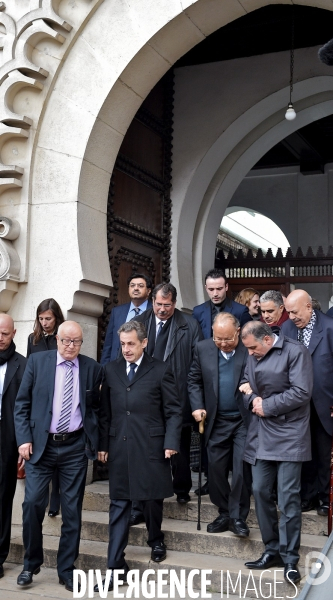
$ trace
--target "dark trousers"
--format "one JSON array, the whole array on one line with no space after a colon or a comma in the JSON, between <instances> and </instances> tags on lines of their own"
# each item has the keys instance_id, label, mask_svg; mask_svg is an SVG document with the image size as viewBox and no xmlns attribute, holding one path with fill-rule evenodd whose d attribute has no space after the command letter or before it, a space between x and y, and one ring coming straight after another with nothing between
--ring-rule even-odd
<instances>
[{"instance_id":1,"label":"dark trousers","mask_svg":"<svg viewBox=\"0 0 333 600\"><path fill-rule=\"evenodd\" d=\"M329 504L330 472L331 452L332 438L325 430L319 418L312 401L311 402L311 412L310 423L311 435L312 461L303 462L301 484L301 496L302 500L311 500L318 497L324 504Z\"/></svg>"},{"instance_id":2,"label":"dark trousers","mask_svg":"<svg viewBox=\"0 0 333 600\"><path fill-rule=\"evenodd\" d=\"M44 453L36 465L26 460L26 482L25 497L23 505L23 540L25 549L24 562L24 570L33 571L43 563L42 526L49 495L49 485L55 470L58 470L62 502L62 521L61 534L57 558L57 566L59 577L66 579L72 576L75 560L78 558L81 526L81 516L87 466L87 458L85 454L85 436L82 429L81 435L63 442L48 441Z\"/></svg>"},{"instance_id":3,"label":"dark trousers","mask_svg":"<svg viewBox=\"0 0 333 600\"><path fill-rule=\"evenodd\" d=\"M182 428L180 444L180 452L171 457L171 464L173 480L173 489L175 494L188 494L192 486L190 463L191 432L191 426L186 426Z\"/></svg>"},{"instance_id":4,"label":"dark trousers","mask_svg":"<svg viewBox=\"0 0 333 600\"><path fill-rule=\"evenodd\" d=\"M17 456L13 456L7 457L2 455L1 449L2 443L2 437L1 432L2 422L0 419L0 565L2 565L6 559L8 555L10 543L12 510L13 500L15 493L17 478Z\"/></svg>"},{"instance_id":5,"label":"dark trousers","mask_svg":"<svg viewBox=\"0 0 333 600\"><path fill-rule=\"evenodd\" d=\"M253 487L253 492L257 517L262 538L266 551L272 554L280 553L284 563L298 564L301 528L301 502L300 495L302 462L292 462L257 460L255 465L252 465ZM278 522L277 508L272 496L273 485L277 477L278 506L280 511L280 521Z\"/></svg>"},{"instance_id":6,"label":"dark trousers","mask_svg":"<svg viewBox=\"0 0 333 600\"><path fill-rule=\"evenodd\" d=\"M243 461L244 448L247 432L242 418L230 419L217 414L207 446L208 462L209 493L211 501L219 508L219 513L236 519L241 518L246 520L249 512L251 489L251 470L248 464ZM232 483L230 488L228 480L231 454L233 456L232 471Z\"/></svg>"},{"instance_id":7,"label":"dark trousers","mask_svg":"<svg viewBox=\"0 0 333 600\"><path fill-rule=\"evenodd\" d=\"M132 501L124 499L112 499L110 504L109 515L109 534L108 557L108 569L121 569L125 564L125 549L128 543L129 527L129 523ZM164 535L161 529L163 514L163 500L149 500L141 502L148 532L148 546L153 547L164 540Z\"/></svg>"},{"instance_id":8,"label":"dark trousers","mask_svg":"<svg viewBox=\"0 0 333 600\"><path fill-rule=\"evenodd\" d=\"M58 512L60 508L60 497L59 476L57 468L53 473L51 491L49 505L49 510L54 512Z\"/></svg>"}]
</instances>

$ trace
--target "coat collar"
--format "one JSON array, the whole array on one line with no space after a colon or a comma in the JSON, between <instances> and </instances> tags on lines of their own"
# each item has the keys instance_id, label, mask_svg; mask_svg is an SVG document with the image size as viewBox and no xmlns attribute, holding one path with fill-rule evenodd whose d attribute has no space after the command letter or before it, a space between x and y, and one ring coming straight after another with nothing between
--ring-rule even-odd
<instances>
[{"instance_id":1,"label":"coat collar","mask_svg":"<svg viewBox=\"0 0 333 600\"><path fill-rule=\"evenodd\" d=\"M16 353L7 361L7 367L4 382L2 394L2 396L4 396L8 388L8 387L16 372L19 367L19 364L18 359Z\"/></svg>"},{"instance_id":2,"label":"coat collar","mask_svg":"<svg viewBox=\"0 0 333 600\"><path fill-rule=\"evenodd\" d=\"M123 356L119 357L116 361L119 366L115 371L115 372L119 378L126 387L130 387L134 384L150 370L154 367L154 360L144 352L143 358L132 380L129 381L126 371L126 362Z\"/></svg>"}]
</instances>

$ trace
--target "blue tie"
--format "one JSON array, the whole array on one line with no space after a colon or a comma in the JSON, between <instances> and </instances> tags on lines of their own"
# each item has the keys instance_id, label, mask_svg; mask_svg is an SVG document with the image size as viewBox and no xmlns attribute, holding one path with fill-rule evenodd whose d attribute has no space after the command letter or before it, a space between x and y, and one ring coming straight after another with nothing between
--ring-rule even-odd
<instances>
[{"instance_id":1,"label":"blue tie","mask_svg":"<svg viewBox=\"0 0 333 600\"><path fill-rule=\"evenodd\" d=\"M158 337L161 332L164 325L164 322L162 321L160 321L158 327L156 335L156 339Z\"/></svg>"},{"instance_id":2,"label":"blue tie","mask_svg":"<svg viewBox=\"0 0 333 600\"><path fill-rule=\"evenodd\" d=\"M130 382L133 378L135 374L135 370L137 366L137 364L135 363L131 363L130 366L130 370L128 374L128 378Z\"/></svg>"}]
</instances>

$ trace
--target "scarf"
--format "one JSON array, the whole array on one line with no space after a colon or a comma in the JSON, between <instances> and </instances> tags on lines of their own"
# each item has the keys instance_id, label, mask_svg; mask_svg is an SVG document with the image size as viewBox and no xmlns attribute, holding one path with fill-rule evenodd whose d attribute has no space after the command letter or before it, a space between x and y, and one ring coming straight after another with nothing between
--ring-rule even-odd
<instances>
[{"instance_id":1,"label":"scarf","mask_svg":"<svg viewBox=\"0 0 333 600\"><path fill-rule=\"evenodd\" d=\"M2 351L0 351L0 365L2 365L6 363L14 354L16 349L15 343L12 340L9 346L6 350Z\"/></svg>"}]
</instances>

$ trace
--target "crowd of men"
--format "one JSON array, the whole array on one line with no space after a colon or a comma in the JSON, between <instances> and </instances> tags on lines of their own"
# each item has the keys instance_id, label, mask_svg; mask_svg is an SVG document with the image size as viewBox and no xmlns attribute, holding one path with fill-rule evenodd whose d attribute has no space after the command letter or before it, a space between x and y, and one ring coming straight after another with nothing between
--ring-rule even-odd
<instances>
[{"instance_id":1,"label":"crowd of men","mask_svg":"<svg viewBox=\"0 0 333 600\"><path fill-rule=\"evenodd\" d=\"M108 463L110 492L108 566L112 576L107 579L106 587L113 589L113 573L116 568L125 582L128 566L125 559L130 526L145 521L152 560L158 563L167 558L162 528L163 500L176 494L177 503L186 504L191 498L190 446L193 423L205 420L204 449L209 473L204 490L218 510L216 519L206 527L210 534L229 531L240 538L248 538L250 531L246 521L250 507L250 498L253 492L258 522L265 548L262 557L244 564L252 570L283 566L286 582L297 583L301 580L298 568L302 512L316 508L319 515L327 515L329 509L330 451L333 431L333 319L315 308L306 290L293 290L286 299L275 289L261 295L249 287L238 295L239 303L227 298L228 284L223 271L212 269L204 278L209 301L195 307L191 316L176 308L177 290L171 283L159 283L153 289L150 277L136 272L128 280L129 302L112 310L100 364L80 353L84 333L78 323L52 321L52 310L46 310L37 319L51 313L44 335L53 336L56 349L41 348L43 351L32 351L27 360L16 352L12 317L0 314L0 577L4 576L3 564L9 552L10 523L16 483L17 462L26 464L25 498L23 504L24 567L17 580L19 586L29 586L43 563L42 525L49 499L49 485L56 472L60 491L62 526L57 559L59 582L73 592L73 570L79 551L82 506L88 458Z\"/></svg>"}]
</instances>

